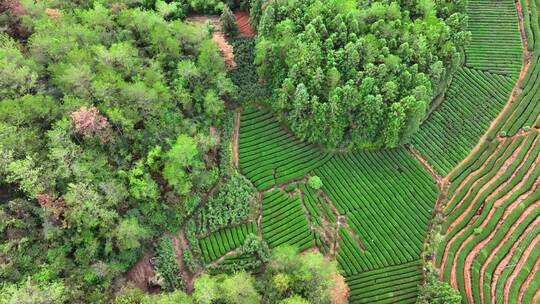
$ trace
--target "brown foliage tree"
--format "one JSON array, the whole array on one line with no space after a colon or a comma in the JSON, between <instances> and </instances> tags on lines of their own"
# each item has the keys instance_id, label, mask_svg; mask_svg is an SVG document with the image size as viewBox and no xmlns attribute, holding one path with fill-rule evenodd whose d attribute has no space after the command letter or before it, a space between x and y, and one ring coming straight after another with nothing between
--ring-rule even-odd
<instances>
[{"instance_id":1,"label":"brown foliage tree","mask_svg":"<svg viewBox=\"0 0 540 304\"><path fill-rule=\"evenodd\" d=\"M88 108L83 106L77 111L71 113L71 117L74 123L76 129L79 134L87 136L98 135L103 142L109 141L110 136L110 125L107 118L100 114L98 109L96 107L92 107Z\"/></svg>"}]
</instances>

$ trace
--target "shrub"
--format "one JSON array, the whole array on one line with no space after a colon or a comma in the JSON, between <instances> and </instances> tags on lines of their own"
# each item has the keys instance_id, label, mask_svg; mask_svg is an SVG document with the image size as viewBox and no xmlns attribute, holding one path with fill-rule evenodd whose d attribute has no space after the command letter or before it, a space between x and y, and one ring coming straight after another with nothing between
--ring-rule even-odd
<instances>
[{"instance_id":1,"label":"shrub","mask_svg":"<svg viewBox=\"0 0 540 304\"><path fill-rule=\"evenodd\" d=\"M230 9L226 4L220 17L220 18L222 29L222 30L226 35L228 37L234 37L236 36L238 32L238 28L237 21L235 16Z\"/></svg>"},{"instance_id":2,"label":"shrub","mask_svg":"<svg viewBox=\"0 0 540 304\"><path fill-rule=\"evenodd\" d=\"M241 219L246 218L250 213L250 209L255 199L254 194L256 191L250 181L243 176L238 174L234 174L222 185L217 195L209 199L205 209L202 209L200 223L201 227L200 231L204 234L207 230L214 231L225 226L239 224Z\"/></svg>"},{"instance_id":3,"label":"shrub","mask_svg":"<svg viewBox=\"0 0 540 304\"><path fill-rule=\"evenodd\" d=\"M417 300L417 304L457 304L461 303L462 298L459 292L451 287L448 283L439 281L439 276L437 272L430 263L427 264L426 279L426 283L420 287L420 291L419 296Z\"/></svg>"},{"instance_id":4,"label":"shrub","mask_svg":"<svg viewBox=\"0 0 540 304\"><path fill-rule=\"evenodd\" d=\"M314 175L314 176L309 177L308 183L310 187L316 190L320 189L323 185L322 181L319 176Z\"/></svg>"}]
</instances>

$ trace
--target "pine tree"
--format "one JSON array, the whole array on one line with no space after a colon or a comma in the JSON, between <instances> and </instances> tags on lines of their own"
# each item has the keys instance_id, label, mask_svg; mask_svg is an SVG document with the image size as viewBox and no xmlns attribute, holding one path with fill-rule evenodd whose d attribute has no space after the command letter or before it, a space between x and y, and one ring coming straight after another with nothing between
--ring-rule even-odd
<instances>
[{"instance_id":1,"label":"pine tree","mask_svg":"<svg viewBox=\"0 0 540 304\"><path fill-rule=\"evenodd\" d=\"M238 31L238 27L236 18L232 11L230 9L226 4L221 15L220 19L222 27L222 31L230 38L230 37L234 37L237 35Z\"/></svg>"}]
</instances>

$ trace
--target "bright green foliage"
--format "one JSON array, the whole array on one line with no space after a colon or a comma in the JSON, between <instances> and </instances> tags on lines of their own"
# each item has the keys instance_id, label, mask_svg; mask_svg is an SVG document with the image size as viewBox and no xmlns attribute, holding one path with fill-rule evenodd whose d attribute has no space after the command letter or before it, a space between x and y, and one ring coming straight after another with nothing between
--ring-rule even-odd
<instances>
[{"instance_id":1,"label":"bright green foliage","mask_svg":"<svg viewBox=\"0 0 540 304\"><path fill-rule=\"evenodd\" d=\"M201 168L203 164L198 158L199 154L196 144L193 138L183 134L178 136L175 143L172 145L171 150L166 153L165 158L165 165L162 173L169 183L177 190L179 194L187 194L191 190L192 182L188 172Z\"/></svg>"},{"instance_id":2,"label":"bright green foliage","mask_svg":"<svg viewBox=\"0 0 540 304\"><path fill-rule=\"evenodd\" d=\"M143 239L147 238L149 234L147 230L139 225L137 218L128 218L122 220L118 226L116 232L116 237L118 245L121 250L126 250L139 248L141 244L140 241Z\"/></svg>"},{"instance_id":3,"label":"bright green foliage","mask_svg":"<svg viewBox=\"0 0 540 304\"><path fill-rule=\"evenodd\" d=\"M506 104L520 70L522 59L522 51L518 27L518 20L514 1L468 0L469 28L473 34L471 44L465 48L466 67L459 69L451 83L443 104L426 121L411 143L442 176L449 173L461 160L465 158ZM525 125L534 125L540 109L534 107L534 92L537 73L531 72L523 83L525 92L520 95L489 135L491 139L500 131L502 136L513 135ZM538 61L536 54L532 62Z\"/></svg>"},{"instance_id":4,"label":"bright green foliage","mask_svg":"<svg viewBox=\"0 0 540 304\"><path fill-rule=\"evenodd\" d=\"M137 288L127 288L122 291L119 295L117 295L112 303L115 304L192 304L193 302L190 296L189 296L182 291L178 290L170 293L164 292L157 294L146 294L141 290Z\"/></svg>"},{"instance_id":5,"label":"bright green foliage","mask_svg":"<svg viewBox=\"0 0 540 304\"><path fill-rule=\"evenodd\" d=\"M221 283L221 289L223 300L228 304L255 304L260 303L260 296L254 286L254 279L250 275L245 272L240 272L225 278Z\"/></svg>"},{"instance_id":6,"label":"bright green foliage","mask_svg":"<svg viewBox=\"0 0 540 304\"><path fill-rule=\"evenodd\" d=\"M280 304L310 304L310 302L297 295L291 297L281 301Z\"/></svg>"},{"instance_id":7,"label":"bright green foliage","mask_svg":"<svg viewBox=\"0 0 540 304\"><path fill-rule=\"evenodd\" d=\"M311 188L316 190L320 189L323 185L321 178L319 176L313 175L315 176L310 176L308 180L308 183Z\"/></svg>"},{"instance_id":8,"label":"bright green foliage","mask_svg":"<svg viewBox=\"0 0 540 304\"><path fill-rule=\"evenodd\" d=\"M289 196L288 194L278 189L276 189L263 194L262 209L262 228L263 236L271 248L275 248L279 246L288 245L293 245L303 250L313 246L313 234L309 229L308 224L301 205L300 198L298 195Z\"/></svg>"},{"instance_id":9,"label":"bright green foliage","mask_svg":"<svg viewBox=\"0 0 540 304\"><path fill-rule=\"evenodd\" d=\"M410 262L377 269L361 273L347 277L346 281L350 289L349 296L350 303L383 303L387 302L396 303L415 303L418 296L419 290L418 286L423 279L421 259Z\"/></svg>"},{"instance_id":10,"label":"bright green foliage","mask_svg":"<svg viewBox=\"0 0 540 304\"><path fill-rule=\"evenodd\" d=\"M335 262L328 261L319 253L309 252L300 255L295 247L284 246L275 249L272 253L265 275L267 279L264 283L264 299L266 303L304 303L310 303L317 304L330 303L330 291L334 285L333 276L337 275L337 266ZM295 298L295 300L290 299L285 301L289 296ZM304 301L299 300L304 297Z\"/></svg>"},{"instance_id":11,"label":"bright green foliage","mask_svg":"<svg viewBox=\"0 0 540 304\"><path fill-rule=\"evenodd\" d=\"M207 275L203 275L195 280L195 292L192 294L196 304L224 303L229 304L255 304L260 303L260 296L254 286L254 278L245 272L239 272L231 276L225 275L215 277L211 277Z\"/></svg>"},{"instance_id":12,"label":"bright green foliage","mask_svg":"<svg viewBox=\"0 0 540 304\"><path fill-rule=\"evenodd\" d=\"M433 271L431 264L427 264L430 270L426 276L426 282L420 288L420 293L417 300L416 304L458 304L462 303L462 298L459 292L451 287L448 283L440 281L438 274L434 269Z\"/></svg>"},{"instance_id":13,"label":"bright green foliage","mask_svg":"<svg viewBox=\"0 0 540 304\"><path fill-rule=\"evenodd\" d=\"M0 303L5 304L39 304L56 303L60 304L64 303L68 303L69 291L61 282L45 283L39 283L35 282L30 279L28 279L19 285L11 285L9 284L0 286Z\"/></svg>"},{"instance_id":14,"label":"bright green foliage","mask_svg":"<svg viewBox=\"0 0 540 304\"><path fill-rule=\"evenodd\" d=\"M426 109L437 91L438 85L456 69L460 58L458 50L466 44L468 37L466 30L466 18L462 13L465 5L426 1L418 5L411 2L380 2L358 3L354 1L303 1L271 0L264 4L258 28L259 37L256 49L256 61L259 73L277 92L269 102L275 110L283 112L284 119L297 136L313 143L321 143L331 147L345 146L366 147L393 147L410 140L426 113ZM257 19L260 3L255 1L253 11Z\"/></svg>"},{"instance_id":15,"label":"bright green foliage","mask_svg":"<svg viewBox=\"0 0 540 304\"><path fill-rule=\"evenodd\" d=\"M540 199L540 193L534 189L540 173L540 167L533 165L540 155L539 132L534 133L487 144L475 155L470 163L465 163L451 177L453 194L445 210L446 219L442 226L443 240L437 251L437 262L440 267L445 281L449 281L451 268L455 266L458 288L467 302L464 291L465 282L464 273L467 266L465 260L481 242L480 251L474 256L470 274L473 302L480 301L481 294L492 304L491 295L495 294L496 298L503 299L506 285L510 291L509 297L516 299L521 286L526 279L539 255L533 240L540 231L540 227L534 223L540 213L540 208L534 204ZM492 285L495 279L495 269L500 265L507 265L497 277L497 284ZM529 247L534 252L526 260L523 253ZM529 296L534 294L535 287L530 287L523 292ZM510 265L515 265L523 258L523 267L516 270ZM442 266L442 258L446 253L448 261ZM513 272L517 275L510 281ZM461 182L461 188L456 186Z\"/></svg>"},{"instance_id":16,"label":"bright green foliage","mask_svg":"<svg viewBox=\"0 0 540 304\"><path fill-rule=\"evenodd\" d=\"M17 231L15 239L0 234L1 251L10 257L10 264L0 269L0 281L10 284L21 283L27 276L39 273L64 283L70 291L68 302L108 302L113 290L113 280L129 269L137 260L143 248L148 248L164 231L177 229L201 200L197 193L208 191L218 177L218 158L206 155L217 147L220 125L224 111L223 101L235 91L218 49L205 26L182 23L170 12L174 4L158 3L160 13L151 10L153 3L145 8L135 8L141 1L126 1L126 8L111 1L44 1L23 1L28 15L21 18L29 37L16 43L2 34L0 38L0 61L0 185L2 222L6 231ZM72 115L84 108L93 109L107 129L107 137L86 136L78 130L79 125L92 126L92 117ZM45 8L59 8L57 17L46 15ZM4 189L9 182L9 190L4 197Z\"/></svg>"},{"instance_id":17,"label":"bright green foliage","mask_svg":"<svg viewBox=\"0 0 540 304\"><path fill-rule=\"evenodd\" d=\"M469 0L467 3L467 12L469 16L469 29L473 35L470 44L465 48L466 56L466 66L468 67L500 74L507 76L513 77L517 76L521 67L522 59L522 52L518 22L517 10L515 6L515 1L507 0Z\"/></svg>"},{"instance_id":18,"label":"bright green foliage","mask_svg":"<svg viewBox=\"0 0 540 304\"><path fill-rule=\"evenodd\" d=\"M348 276L364 271L405 263L419 259L437 192L436 186L431 177L414 158L403 149L398 150L371 152L358 152L335 156L323 166L315 170L315 173L323 178L325 182L323 188L341 214L347 214L347 220L364 247L362 251L352 238L342 237L338 260Z\"/></svg>"},{"instance_id":19,"label":"bright green foliage","mask_svg":"<svg viewBox=\"0 0 540 304\"><path fill-rule=\"evenodd\" d=\"M0 33L0 99L14 98L22 96L37 88L37 81L38 75L37 70L38 66L32 60L24 57L20 50L20 46L3 33Z\"/></svg>"},{"instance_id":20,"label":"bright green foliage","mask_svg":"<svg viewBox=\"0 0 540 304\"><path fill-rule=\"evenodd\" d=\"M250 214L250 212L254 206L255 196L255 190L251 182L241 175L237 174L233 174L230 178L223 182L216 196L210 197L204 209L200 211L199 229L201 233L206 233L206 231L214 231L220 228L231 225L237 225Z\"/></svg>"}]
</instances>

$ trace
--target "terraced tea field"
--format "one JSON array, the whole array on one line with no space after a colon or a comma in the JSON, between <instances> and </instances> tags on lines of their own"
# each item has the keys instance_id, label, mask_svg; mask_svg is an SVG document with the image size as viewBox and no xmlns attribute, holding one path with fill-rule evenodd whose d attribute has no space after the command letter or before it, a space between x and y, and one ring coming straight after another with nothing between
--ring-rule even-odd
<instances>
[{"instance_id":1,"label":"terraced tea field","mask_svg":"<svg viewBox=\"0 0 540 304\"><path fill-rule=\"evenodd\" d=\"M272 249L282 245L294 245L305 251L316 246L327 258L336 259L349 287L349 303L415 303L424 277L423 263L433 262L440 273L440 278L459 290L465 303L537 303L540 298L540 188L540 119L540 26L538 20L538 0L514 2L509 0L470 0L467 5L472 41L466 49L464 65L454 75L443 102L423 124L409 146L390 150L335 152L299 140L281 124L270 110L260 106L243 107L239 116L238 135L238 168L257 188L259 213L256 222L252 219L241 226L224 229L199 240L205 262L218 261L215 269L225 269L239 261L250 262L250 257L239 254L238 249L248 233L260 234ZM428 233L441 236L434 253L424 252ZM309 176L319 176L323 185L318 191L309 186ZM442 222L433 222L434 214L440 214Z\"/></svg>"},{"instance_id":2,"label":"terraced tea field","mask_svg":"<svg viewBox=\"0 0 540 304\"><path fill-rule=\"evenodd\" d=\"M303 143L290 135L275 119L269 111L254 109L245 109L241 116L239 151L239 170L250 179L261 192L262 218L261 224L262 234L271 247L287 244L292 244L304 249L317 245L324 252L336 254L340 267L348 279L360 282L351 287L351 294L355 294L353 303L380 303L415 299L422 276L420 262L422 249L433 208L438 192L436 182L419 162L403 148L394 150L375 152L354 152L343 154L327 153L315 146ZM403 287L393 286L383 274L379 284L370 286L376 292L364 292L367 287L358 280L366 272L376 274L384 269L396 269L396 276L389 279L399 281L405 275ZM320 175L324 185L321 190L313 190L303 182L309 175Z\"/></svg>"},{"instance_id":3,"label":"terraced tea field","mask_svg":"<svg viewBox=\"0 0 540 304\"><path fill-rule=\"evenodd\" d=\"M523 41L524 61L521 74L505 107L486 131L484 136L470 155L455 168L449 167L445 170L448 189L447 201L443 209L444 219L441 230L443 238L436 255L436 264L441 270L441 279L448 282L462 293L464 303L537 303L540 299L540 227L540 134L538 128L540 101L537 94L540 87L538 82L539 72L538 55L540 51L537 37L539 33L538 1L521 1L517 3L517 11L522 13L520 28L523 37L528 39Z\"/></svg>"},{"instance_id":4,"label":"terraced tea field","mask_svg":"<svg viewBox=\"0 0 540 304\"><path fill-rule=\"evenodd\" d=\"M446 99L443 103L424 123L420 130L412 140L412 144L433 167L441 175L446 175L462 160L470 153L492 122L503 109L506 104L520 73L523 55L520 38L518 19L518 14L514 1L508 0L495 1L491 0L469 0L467 10L470 18L469 23L469 29L472 35L472 40L470 44L465 50L465 66L455 74L446 94Z\"/></svg>"}]
</instances>

